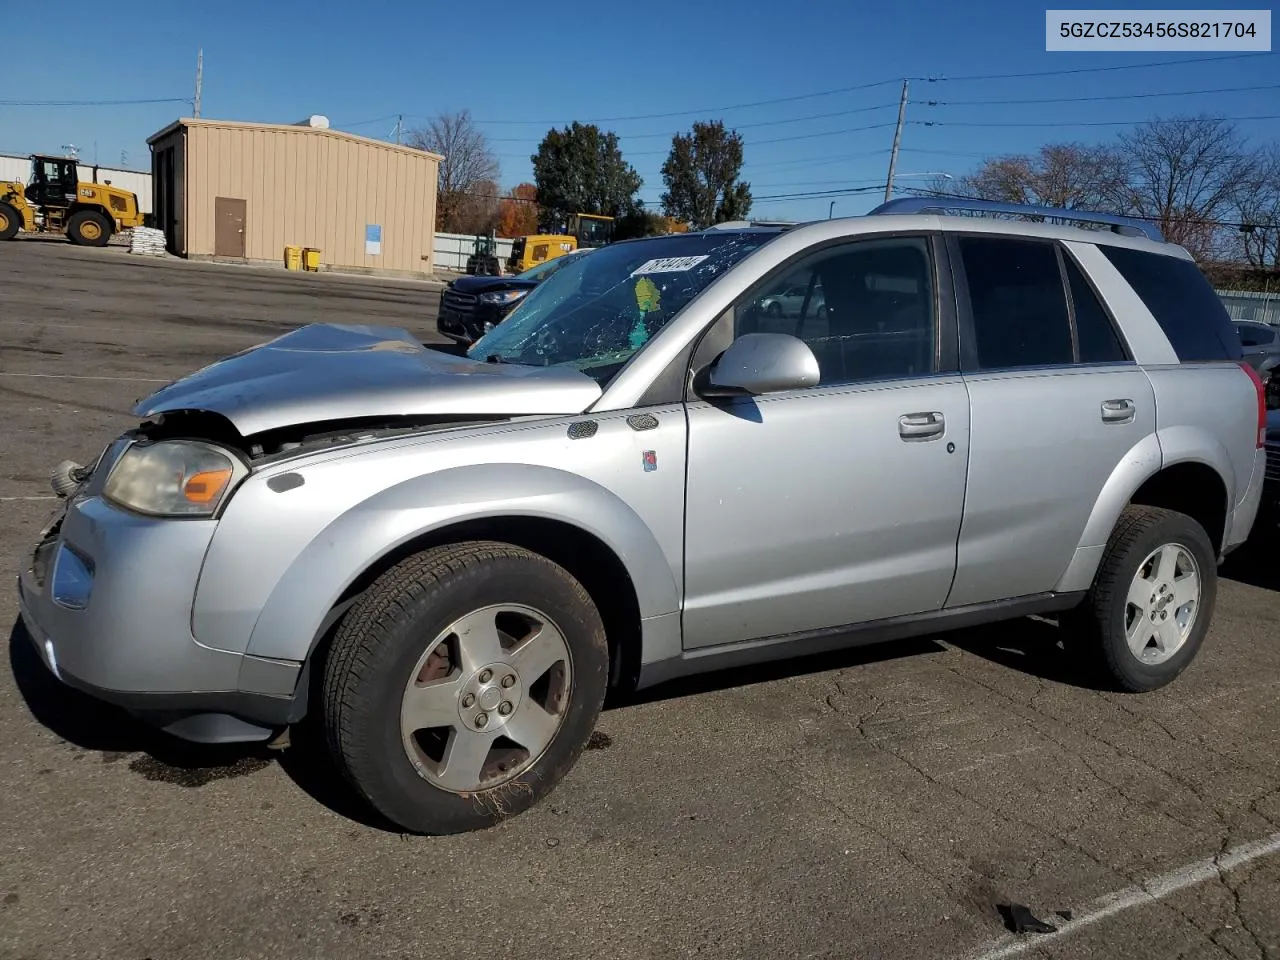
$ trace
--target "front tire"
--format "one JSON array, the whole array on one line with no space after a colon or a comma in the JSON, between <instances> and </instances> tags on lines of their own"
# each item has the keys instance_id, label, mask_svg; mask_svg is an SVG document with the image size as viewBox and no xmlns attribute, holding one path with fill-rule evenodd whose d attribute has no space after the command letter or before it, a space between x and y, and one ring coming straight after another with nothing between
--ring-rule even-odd
<instances>
[{"instance_id":1,"label":"front tire","mask_svg":"<svg viewBox=\"0 0 1280 960\"><path fill-rule=\"evenodd\" d=\"M15 208L10 203L0 202L0 241L12 239L18 233L23 221Z\"/></svg>"},{"instance_id":2,"label":"front tire","mask_svg":"<svg viewBox=\"0 0 1280 960\"><path fill-rule=\"evenodd\" d=\"M371 806L404 831L448 835L483 828L527 810L553 789L579 758L600 713L607 683L608 653L602 621L588 594L567 571L536 553L503 543L475 542L439 547L410 557L384 573L346 615L336 634L325 665L322 702L327 741L339 769Z\"/></svg>"},{"instance_id":3,"label":"front tire","mask_svg":"<svg viewBox=\"0 0 1280 960\"><path fill-rule=\"evenodd\" d=\"M1204 528L1189 516L1172 510L1137 505L1125 509L1111 536L1093 584L1080 608L1064 619L1073 644L1105 685L1127 692L1147 692L1166 686L1179 676L1194 659L1206 636L1216 600L1217 572L1216 554Z\"/></svg>"},{"instance_id":4,"label":"front tire","mask_svg":"<svg viewBox=\"0 0 1280 960\"><path fill-rule=\"evenodd\" d=\"M78 245L99 247L107 245L111 235L111 225L104 216L97 212L81 210L71 217L67 225L67 234L71 242Z\"/></svg>"}]
</instances>

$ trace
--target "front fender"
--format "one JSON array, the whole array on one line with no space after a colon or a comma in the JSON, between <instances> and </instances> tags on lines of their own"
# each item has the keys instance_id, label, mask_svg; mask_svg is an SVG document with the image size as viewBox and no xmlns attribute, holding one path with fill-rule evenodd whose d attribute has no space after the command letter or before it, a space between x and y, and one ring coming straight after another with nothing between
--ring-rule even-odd
<instances>
[{"instance_id":1,"label":"front fender","mask_svg":"<svg viewBox=\"0 0 1280 960\"><path fill-rule=\"evenodd\" d=\"M329 612L345 590L376 561L409 541L464 521L505 517L531 517L565 522L595 536L613 550L627 570L635 588L642 617L660 616L679 609L679 591L674 573L652 532L631 507L605 488L579 476L549 467L517 464L483 464L457 467L403 481L353 506L328 524L299 554L271 592L254 625L247 650L253 656L300 661L307 657Z\"/></svg>"}]
</instances>

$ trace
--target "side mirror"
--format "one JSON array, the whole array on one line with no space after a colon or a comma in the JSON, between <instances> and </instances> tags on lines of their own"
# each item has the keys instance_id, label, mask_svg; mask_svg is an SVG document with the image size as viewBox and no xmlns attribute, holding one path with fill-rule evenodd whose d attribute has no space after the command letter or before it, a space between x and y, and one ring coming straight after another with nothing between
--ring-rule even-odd
<instances>
[{"instance_id":1,"label":"side mirror","mask_svg":"<svg viewBox=\"0 0 1280 960\"><path fill-rule=\"evenodd\" d=\"M697 393L706 397L726 397L764 394L816 386L820 379L819 365L810 347L798 338L786 334L770 333L752 333L739 336L713 363Z\"/></svg>"}]
</instances>

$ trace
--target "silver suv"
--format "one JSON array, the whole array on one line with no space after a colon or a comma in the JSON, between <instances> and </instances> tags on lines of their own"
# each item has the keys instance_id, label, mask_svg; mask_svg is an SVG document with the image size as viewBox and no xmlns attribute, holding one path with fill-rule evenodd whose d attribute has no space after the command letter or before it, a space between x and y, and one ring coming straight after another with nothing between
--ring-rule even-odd
<instances>
[{"instance_id":1,"label":"silver suv","mask_svg":"<svg viewBox=\"0 0 1280 960\"><path fill-rule=\"evenodd\" d=\"M34 644L55 676L194 741L273 739L308 716L323 733L339 768L372 807L406 831L442 833L480 828L532 806L570 770L592 731L608 687L638 688L684 674L1034 614L1059 614L1078 656L1119 689L1145 692L1173 681L1200 649L1214 608L1217 564L1251 532L1263 482L1265 417L1258 383L1225 310L1187 253L1144 224L1073 211L898 199L863 217L789 227L740 226L616 243L557 272L463 357L426 349L401 330L313 324L207 367L139 402L140 427L111 442L92 466L62 465L53 483L67 498L19 581L20 609ZM763 310L773 292L820 288L823 309Z\"/></svg>"}]
</instances>

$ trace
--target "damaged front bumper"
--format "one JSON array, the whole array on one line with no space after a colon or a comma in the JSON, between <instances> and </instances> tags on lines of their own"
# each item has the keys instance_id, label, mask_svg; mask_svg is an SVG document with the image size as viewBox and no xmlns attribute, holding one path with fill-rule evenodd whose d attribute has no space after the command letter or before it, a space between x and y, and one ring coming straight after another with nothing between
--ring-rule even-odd
<instances>
[{"instance_id":1,"label":"damaged front bumper","mask_svg":"<svg viewBox=\"0 0 1280 960\"><path fill-rule=\"evenodd\" d=\"M61 682L123 709L181 738L202 742L262 741L301 717L306 701L300 663L270 661L202 646L191 633L191 608L203 560L218 521L141 517L114 506L100 495L107 471L128 441L110 446L91 473L84 477L43 532L18 580L18 602L23 623L43 663Z\"/></svg>"}]
</instances>

